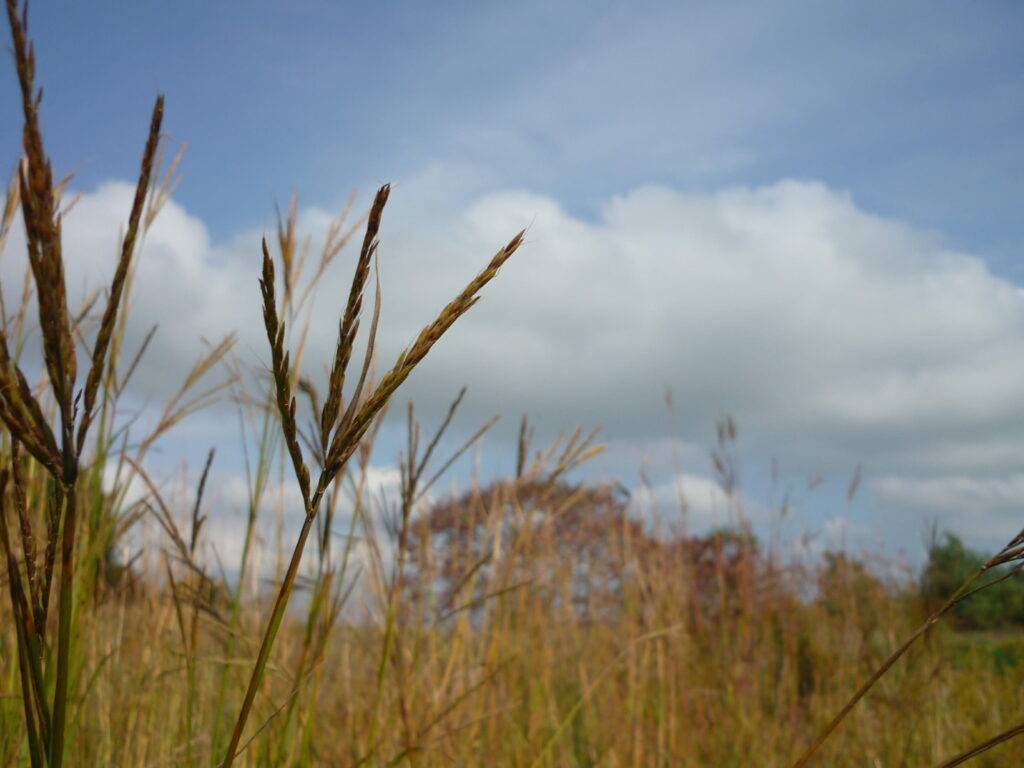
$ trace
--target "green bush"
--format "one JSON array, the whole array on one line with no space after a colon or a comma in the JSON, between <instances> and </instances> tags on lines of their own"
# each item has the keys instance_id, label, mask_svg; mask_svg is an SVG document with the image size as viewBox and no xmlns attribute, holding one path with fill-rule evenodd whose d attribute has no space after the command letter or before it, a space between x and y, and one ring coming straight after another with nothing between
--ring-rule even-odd
<instances>
[{"instance_id":1,"label":"green bush","mask_svg":"<svg viewBox=\"0 0 1024 768\"><path fill-rule=\"evenodd\" d=\"M930 607L937 607L988 559L988 555L965 546L957 536L948 532L931 546L928 560L921 577L921 596ZM958 604L953 610L953 620L959 629L992 629L1012 624L1017 625L1024 624L1024 577L1018 574L1004 580ZM984 581L998 578L1007 572L1005 567L991 569Z\"/></svg>"}]
</instances>

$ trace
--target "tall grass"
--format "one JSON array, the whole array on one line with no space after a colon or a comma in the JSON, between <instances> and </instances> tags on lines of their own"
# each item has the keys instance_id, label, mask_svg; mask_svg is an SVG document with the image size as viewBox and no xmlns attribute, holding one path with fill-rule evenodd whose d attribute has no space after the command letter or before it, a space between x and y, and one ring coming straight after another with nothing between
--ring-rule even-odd
<instances>
[{"instance_id":1,"label":"tall grass","mask_svg":"<svg viewBox=\"0 0 1024 768\"><path fill-rule=\"evenodd\" d=\"M1017 536L930 615L909 580L882 581L865 562L841 553L806 562L761 551L744 524L742 504L726 460L719 463L735 527L705 536L655 536L645 522L657 515L611 486L575 484L571 473L601 450L593 435L577 431L538 451L524 420L514 468L508 477L445 496L437 491L447 472L494 424L488 421L443 456L464 392L428 434L410 404L397 488L391 495L373 492L371 459L382 418L398 388L523 242L519 232L379 376L374 352L381 300L377 282L361 360L352 367L389 187L380 188L365 216L338 215L314 260L297 230L296 202L278 220L274 251L264 239L260 289L272 376L259 378L234 356L231 336L209 347L146 430L123 413L122 398L153 336L127 357L124 342L136 251L173 188L176 159L161 176L162 97L154 105L134 197L107 291L71 308L65 284L61 222L65 181L54 181L40 126L34 53L16 0L6 0L24 123L24 155L7 193L0 226L1 247L21 211L29 267L17 307L0 307L0 531L5 599L0 607L0 765L243 765L802 766L851 766L1009 764L1013 738L1021 733L1018 685L981 642L965 647L940 621L953 607L1008 575L989 576L998 565L1021 569L1024 535ZM227 395L237 411L246 458L248 501L238 563L216 563L204 537L219 473L211 450L189 492L171 493L147 468L147 454L180 421ZM339 321L335 354L323 390L300 372L315 283L362 231L351 287ZM283 541L283 501L278 501L278 547L269 547L274 473L287 470L301 497L301 528L291 545ZM40 361L27 354L31 305L38 308ZM996 638L1012 657L1024 657L1017 638ZM272 572L273 590L252 588ZM155 524L160 543L141 532ZM730 423L719 439L736 438Z\"/></svg>"}]
</instances>

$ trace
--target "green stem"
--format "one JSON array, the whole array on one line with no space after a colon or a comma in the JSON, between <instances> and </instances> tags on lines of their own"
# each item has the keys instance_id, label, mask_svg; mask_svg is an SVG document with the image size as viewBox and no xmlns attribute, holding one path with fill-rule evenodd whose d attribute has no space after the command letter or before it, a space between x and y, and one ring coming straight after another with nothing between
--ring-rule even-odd
<instances>
[{"instance_id":1,"label":"green stem","mask_svg":"<svg viewBox=\"0 0 1024 768\"><path fill-rule=\"evenodd\" d=\"M276 598L268 625L264 633L257 658L229 745L225 759L221 764L221 768L228 768L232 765L249 715L257 692L261 684L269 657L297 576L305 545L315 519L315 515L322 493L319 489L312 501L308 510L287 570Z\"/></svg>"},{"instance_id":2,"label":"green stem","mask_svg":"<svg viewBox=\"0 0 1024 768\"><path fill-rule=\"evenodd\" d=\"M75 510L76 496L75 483L70 483L66 491L64 521L61 545L61 576L60 587L56 686L52 717L52 726L49 752L51 768L61 768L63 759L68 691L70 672L70 650L72 641L71 632L73 617L74 551L76 516Z\"/></svg>"}]
</instances>

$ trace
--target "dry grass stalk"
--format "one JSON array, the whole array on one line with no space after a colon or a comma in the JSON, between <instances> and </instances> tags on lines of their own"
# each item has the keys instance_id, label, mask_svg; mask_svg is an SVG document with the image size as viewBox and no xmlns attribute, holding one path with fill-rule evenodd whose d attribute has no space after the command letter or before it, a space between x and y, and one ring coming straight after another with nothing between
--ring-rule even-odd
<instances>
[{"instance_id":1,"label":"dry grass stalk","mask_svg":"<svg viewBox=\"0 0 1024 768\"><path fill-rule=\"evenodd\" d=\"M79 394L75 394L77 364L73 330L76 325L67 307L61 239L60 187L54 185L51 166L44 149L38 114L41 95L34 90L35 56L26 34L26 16L18 10L16 0L7 0L7 10L12 36L24 118L23 142L25 157L19 173L19 195L23 214L29 262L36 287L44 359L59 413L61 443L59 449L49 424L8 349L6 338L0 335L0 416L13 436L47 468L63 489L64 508L61 544L60 607L52 730L46 734L46 761L57 768L63 763L70 656L76 522L76 488L79 472L79 458L91 421L95 400L134 247L157 146L163 109L163 98L157 98L127 231L96 341L86 381L84 410L75 430ZM26 621L33 613L25 609L21 618ZM51 531L51 543L58 532L55 525ZM30 593L35 573L29 572ZM35 697L43 698L43 690L36 690Z\"/></svg>"},{"instance_id":2,"label":"dry grass stalk","mask_svg":"<svg viewBox=\"0 0 1024 768\"><path fill-rule=\"evenodd\" d=\"M314 490L301 450L295 400L291 382L301 378L290 370L290 354L284 349L285 327L277 312L273 264L265 238L263 242L263 274L260 285L263 302L264 321L270 346L277 404L285 442L301 492L305 509L305 518L272 609L223 765L230 766L233 762L297 576L305 544L325 493L360 444L371 424L384 408L394 392L450 326L479 299L479 292L522 243L522 231L497 253L485 269L451 302L444 308L436 320L425 328L365 401L359 397L374 353L374 337L379 311L379 294L360 379L349 405L349 417L344 416L336 428L335 423L343 396L342 389L356 331L369 264L372 259L382 214L390 189L386 184L378 192L372 206L345 313L339 323L339 340L320 426L320 445L326 448L326 460Z\"/></svg>"},{"instance_id":3,"label":"dry grass stalk","mask_svg":"<svg viewBox=\"0 0 1024 768\"><path fill-rule=\"evenodd\" d=\"M976 745L943 763L937 768L955 768L1004 743L1024 734L1024 723L1021 723L986 740Z\"/></svg>"},{"instance_id":4,"label":"dry grass stalk","mask_svg":"<svg viewBox=\"0 0 1024 768\"><path fill-rule=\"evenodd\" d=\"M149 132L143 154L140 172L126 232L122 239L120 257L112 280L107 302L95 341L91 359L91 364L84 391L82 415L79 425L76 449L80 454L91 422L106 357L113 333L138 235L160 135L160 129L163 118L163 97L159 96L153 110Z\"/></svg>"},{"instance_id":5,"label":"dry grass stalk","mask_svg":"<svg viewBox=\"0 0 1024 768\"><path fill-rule=\"evenodd\" d=\"M339 332L334 361L328 382L327 394L320 421L321 448L326 455L332 433L337 425L345 382L345 376L358 332L364 288L369 276L369 269L377 247L377 237L382 215L390 190L389 185L383 185L375 197L367 221L366 231L356 266L346 307L339 324Z\"/></svg>"}]
</instances>

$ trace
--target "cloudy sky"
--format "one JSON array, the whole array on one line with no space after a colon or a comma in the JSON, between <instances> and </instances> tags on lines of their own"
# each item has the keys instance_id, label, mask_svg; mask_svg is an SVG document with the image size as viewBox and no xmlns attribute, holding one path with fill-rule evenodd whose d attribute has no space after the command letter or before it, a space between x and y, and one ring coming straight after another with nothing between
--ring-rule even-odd
<instances>
[{"instance_id":1,"label":"cloudy sky","mask_svg":"<svg viewBox=\"0 0 1024 768\"><path fill-rule=\"evenodd\" d=\"M389 360L518 228L528 227L527 242L470 314L412 378L405 390L429 424L462 385L470 387L458 431L500 412L505 423L486 444L485 472L507 468L518 415L529 413L542 440L577 425L602 427L609 451L589 471L635 487L644 464L655 496L671 500L679 476L698 525L713 525L721 506L708 474L717 417L730 412L739 424L744 487L755 515L789 487L800 502L789 525L824 540L920 556L924 529L934 520L982 546L994 546L1024 525L1024 259L1024 139L1024 6L1007 2L804 3L458 3L444 7L420 3L38 3L30 18L44 91L43 122L57 169L74 171L81 200L65 222L70 284L78 295L108 279L154 95L167 94L166 134L172 146L187 145L182 183L142 252L129 346L160 325L137 396L158 401L209 339L236 329L240 356L256 365L268 358L257 307L258 238L272 226L274 205L298 191L302 226L317 242L354 189L362 205L385 180L394 184L382 231L382 360ZM239 468L236 423L226 409L183 426L182 437L164 447L164 461L198 465L208 444L221 447L225 489ZM327 364L350 271L345 259L321 281L305 367L316 378ZM18 155L19 127L14 75L0 78L0 144L11 167ZM5 292L15 291L23 257L12 241L1 265ZM398 451L393 429L376 457L383 467ZM864 480L852 505L843 494L858 465ZM821 475L826 482L806 493L807 478Z\"/></svg>"}]
</instances>

